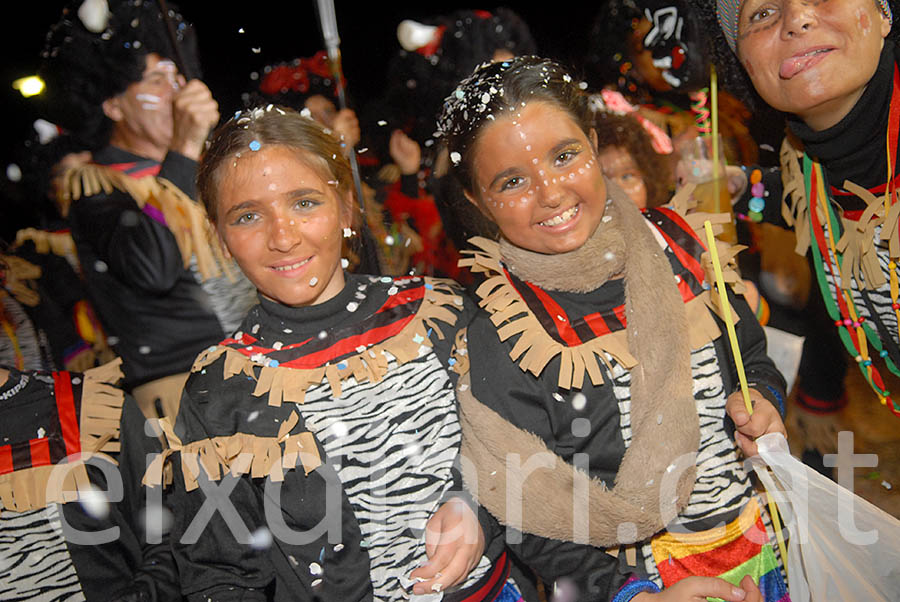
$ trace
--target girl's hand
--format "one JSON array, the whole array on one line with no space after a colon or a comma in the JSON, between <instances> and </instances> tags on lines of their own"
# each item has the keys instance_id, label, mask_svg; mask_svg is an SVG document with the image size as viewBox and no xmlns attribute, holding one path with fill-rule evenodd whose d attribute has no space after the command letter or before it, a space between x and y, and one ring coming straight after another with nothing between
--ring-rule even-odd
<instances>
[{"instance_id":1,"label":"girl's hand","mask_svg":"<svg viewBox=\"0 0 900 602\"><path fill-rule=\"evenodd\" d=\"M747 412L741 392L737 391L729 396L726 402L726 412L732 419L736 425L735 439L745 456L750 457L757 455L758 451L755 439L765 434L779 432L786 436L786 430L778 410L756 390L751 388L749 393L753 407L753 413L751 417Z\"/></svg>"},{"instance_id":2,"label":"girl's hand","mask_svg":"<svg viewBox=\"0 0 900 602\"><path fill-rule=\"evenodd\" d=\"M413 587L413 594L423 594L441 591L464 581L471 571L480 562L485 546L484 535L476 515L466 502L458 498L454 498L441 505L427 523L425 537L428 562L411 573L410 579L423 579Z\"/></svg>"},{"instance_id":3,"label":"girl's hand","mask_svg":"<svg viewBox=\"0 0 900 602\"><path fill-rule=\"evenodd\" d=\"M748 575L742 580L740 588L734 586L722 579L714 577L702 577L694 576L688 577L659 593L640 593L632 598L632 602L707 602L707 598L720 598L726 602L764 602L762 597L752 578Z\"/></svg>"}]
</instances>

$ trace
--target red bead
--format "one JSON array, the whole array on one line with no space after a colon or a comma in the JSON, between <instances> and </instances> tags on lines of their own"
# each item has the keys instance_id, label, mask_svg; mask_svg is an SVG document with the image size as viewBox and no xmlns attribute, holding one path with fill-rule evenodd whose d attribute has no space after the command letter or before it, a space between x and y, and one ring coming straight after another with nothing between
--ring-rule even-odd
<instances>
[{"instance_id":1,"label":"red bead","mask_svg":"<svg viewBox=\"0 0 900 602\"><path fill-rule=\"evenodd\" d=\"M896 310L900 309L900 303L893 303L892 305L892 309Z\"/></svg>"},{"instance_id":2,"label":"red bead","mask_svg":"<svg viewBox=\"0 0 900 602\"><path fill-rule=\"evenodd\" d=\"M858 321L860 324L864 322L865 320L866 319L862 316L859 316L858 319Z\"/></svg>"},{"instance_id":3,"label":"red bead","mask_svg":"<svg viewBox=\"0 0 900 602\"><path fill-rule=\"evenodd\" d=\"M843 321L841 320L836 320L835 322L835 326L839 327L843 325Z\"/></svg>"}]
</instances>

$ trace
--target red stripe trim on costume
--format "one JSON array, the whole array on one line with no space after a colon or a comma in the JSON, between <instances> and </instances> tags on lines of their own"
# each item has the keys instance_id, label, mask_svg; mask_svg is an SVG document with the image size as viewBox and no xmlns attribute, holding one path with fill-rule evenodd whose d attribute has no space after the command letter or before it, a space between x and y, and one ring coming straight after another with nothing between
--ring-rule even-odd
<instances>
[{"instance_id":1,"label":"red stripe trim on costume","mask_svg":"<svg viewBox=\"0 0 900 602\"><path fill-rule=\"evenodd\" d=\"M373 329L359 335L341 340L325 350L281 363L280 366L294 368L307 369L320 367L336 358L353 353L361 346L367 347L381 342L399 333L408 323L414 319L416 315L411 315L405 318L392 323L383 327ZM252 356L252 352L242 351L241 352Z\"/></svg>"},{"instance_id":2,"label":"red stripe trim on costume","mask_svg":"<svg viewBox=\"0 0 900 602\"><path fill-rule=\"evenodd\" d=\"M589 326L593 333L597 336L603 336L612 332L601 314L597 313L587 315L583 318L584 322Z\"/></svg>"},{"instance_id":3,"label":"red stripe trim on costume","mask_svg":"<svg viewBox=\"0 0 900 602\"><path fill-rule=\"evenodd\" d=\"M486 596L490 594L493 589L501 579L505 582L508 577L509 571L509 565L506 551L504 551L494 564L493 572L487 583L471 595L463 599L461 602L476 602L486 600Z\"/></svg>"},{"instance_id":4,"label":"red stripe trim on costume","mask_svg":"<svg viewBox=\"0 0 900 602\"><path fill-rule=\"evenodd\" d=\"M30 451L31 455L31 467L48 466L52 464L51 459L49 445L49 439L45 438L38 439L33 439L29 440Z\"/></svg>"},{"instance_id":5,"label":"red stripe trim on costume","mask_svg":"<svg viewBox=\"0 0 900 602\"><path fill-rule=\"evenodd\" d=\"M664 584L668 587L689 576L697 576L716 577L733 569L750 560L762 552L762 545L752 541L743 534L733 541L709 551L678 558L673 557L658 564L658 568ZM762 519L758 518L754 527L754 532L758 535L766 532Z\"/></svg>"},{"instance_id":6,"label":"red stripe trim on costume","mask_svg":"<svg viewBox=\"0 0 900 602\"><path fill-rule=\"evenodd\" d=\"M375 314L381 313L398 306L404 305L411 302L422 300L425 295L425 286L419 286L411 289L400 290L396 294L389 296L387 300Z\"/></svg>"},{"instance_id":7,"label":"red stripe trim on costume","mask_svg":"<svg viewBox=\"0 0 900 602\"><path fill-rule=\"evenodd\" d=\"M703 283L705 278L705 274L699 262L691 253L686 250L662 228L657 228L662 235L682 266L690 272L695 277L699 284ZM679 288L682 293L683 301L689 301L695 296L682 277L679 282ZM690 228L676 213L660 208L656 208L683 228ZM691 232L687 232L705 251L707 247Z\"/></svg>"},{"instance_id":8,"label":"red stripe trim on costume","mask_svg":"<svg viewBox=\"0 0 900 602\"><path fill-rule=\"evenodd\" d=\"M569 318L563 308L559 305L542 289L528 282L525 283L542 304L556 327L561 337L568 346L577 346L583 343L570 324Z\"/></svg>"},{"instance_id":9,"label":"red stripe trim on costume","mask_svg":"<svg viewBox=\"0 0 900 602\"><path fill-rule=\"evenodd\" d=\"M623 327L627 327L627 321L625 313L625 308L624 304L613 308L613 311L619 320Z\"/></svg>"},{"instance_id":10,"label":"red stripe trim on costume","mask_svg":"<svg viewBox=\"0 0 900 602\"><path fill-rule=\"evenodd\" d=\"M0 446L0 475L13 472L14 468L11 445Z\"/></svg>"},{"instance_id":11,"label":"red stripe trim on costume","mask_svg":"<svg viewBox=\"0 0 900 602\"><path fill-rule=\"evenodd\" d=\"M53 375L56 404L67 456L80 453L80 431L77 413L75 407L70 372L54 372Z\"/></svg>"}]
</instances>

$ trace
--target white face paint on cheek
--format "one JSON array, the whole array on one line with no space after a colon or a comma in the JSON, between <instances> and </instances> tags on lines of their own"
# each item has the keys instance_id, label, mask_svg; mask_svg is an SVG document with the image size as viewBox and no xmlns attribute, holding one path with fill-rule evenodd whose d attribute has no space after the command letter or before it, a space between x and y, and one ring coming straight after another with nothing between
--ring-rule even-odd
<instances>
[{"instance_id":1,"label":"white face paint on cheek","mask_svg":"<svg viewBox=\"0 0 900 602\"><path fill-rule=\"evenodd\" d=\"M862 7L858 7L856 12L857 26L862 36L867 36L871 32L872 26L871 20L867 16L864 9Z\"/></svg>"},{"instance_id":2,"label":"white face paint on cheek","mask_svg":"<svg viewBox=\"0 0 900 602\"><path fill-rule=\"evenodd\" d=\"M275 183L271 183L268 187L268 190L271 191L276 191L278 187L277 186Z\"/></svg>"}]
</instances>

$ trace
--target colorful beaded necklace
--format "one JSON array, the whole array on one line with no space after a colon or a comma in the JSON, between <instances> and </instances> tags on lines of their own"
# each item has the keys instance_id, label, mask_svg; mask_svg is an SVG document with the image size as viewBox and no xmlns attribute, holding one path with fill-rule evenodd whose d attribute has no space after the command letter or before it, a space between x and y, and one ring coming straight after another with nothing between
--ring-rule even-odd
<instances>
[{"instance_id":1,"label":"colorful beaded necklace","mask_svg":"<svg viewBox=\"0 0 900 602\"><path fill-rule=\"evenodd\" d=\"M881 401L894 414L900 417L900 405L893 400L878 369L874 366L869 350L870 344L893 374L900 376L900 370L889 355L877 333L858 312L849 287L850 279L842 276L843 254L838 251L836 241L840 238L841 223L835 210L835 202L829 194L825 175L820 163L811 159L805 152L803 158L803 173L814 244L811 244L818 283L829 315L833 319L843 343L858 364L864 376ZM896 200L893 179L893 162L897 148L898 126L900 122L900 73L895 65L893 91L891 99L887 137L887 183L885 187L884 208L885 215ZM897 274L897 258L892 256L889 265L892 308L898 319L898 329L900 329L900 286ZM836 294L833 298L829 289L826 271L835 283ZM827 237L817 211L817 207L821 209L827 226ZM839 280L842 286L836 286Z\"/></svg>"}]
</instances>

